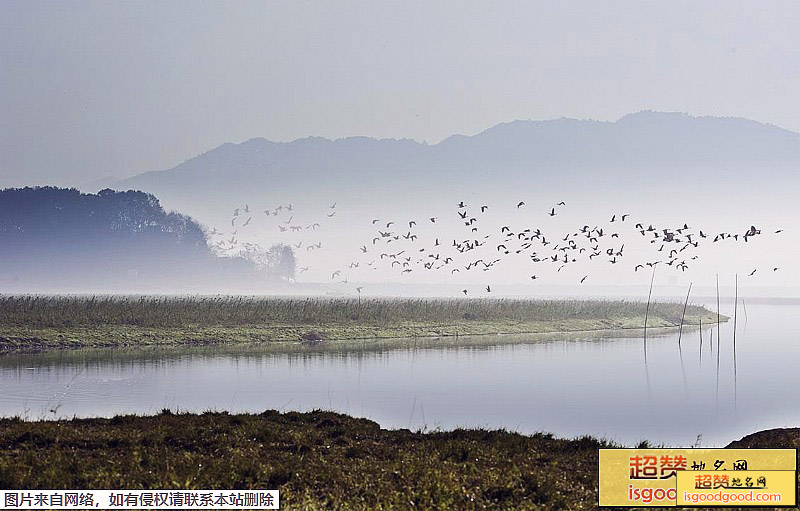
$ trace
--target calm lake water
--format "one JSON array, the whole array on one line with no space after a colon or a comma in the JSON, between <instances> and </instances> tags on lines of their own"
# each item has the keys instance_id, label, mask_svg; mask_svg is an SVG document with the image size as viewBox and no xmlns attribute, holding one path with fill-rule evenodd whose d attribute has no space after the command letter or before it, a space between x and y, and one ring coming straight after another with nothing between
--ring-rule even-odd
<instances>
[{"instance_id":1,"label":"calm lake water","mask_svg":"<svg viewBox=\"0 0 800 511\"><path fill-rule=\"evenodd\" d=\"M714 327L714 352L710 351L709 330L705 328L701 363L698 329L685 330L679 352L676 333L649 338L645 368L642 338L532 338L520 344L497 343L463 348L438 347L435 342L406 342L402 348L334 352L311 348L292 353L280 353L250 346L133 350L86 350L28 355L12 354L0 356L0 415L36 418L107 416L123 413L155 413L164 408L186 411L222 410L239 411L330 409L375 420L384 427L446 429L463 426L509 429L527 433L545 431L567 437L589 434L631 444L643 439L676 446L699 445L720 446L749 433L766 428L800 426L800 408L795 401L800 382L799 305L747 305L747 321L740 307L738 324L735 379L732 344L733 320L721 326L722 339L717 379L717 333ZM733 314L731 304L722 313Z\"/></svg>"}]
</instances>

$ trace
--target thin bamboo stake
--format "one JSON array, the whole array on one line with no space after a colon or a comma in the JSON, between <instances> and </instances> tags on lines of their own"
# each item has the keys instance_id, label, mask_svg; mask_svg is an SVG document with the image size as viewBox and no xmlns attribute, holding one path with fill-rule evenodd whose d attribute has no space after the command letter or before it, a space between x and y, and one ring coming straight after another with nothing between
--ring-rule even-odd
<instances>
[{"instance_id":1,"label":"thin bamboo stake","mask_svg":"<svg viewBox=\"0 0 800 511\"><path fill-rule=\"evenodd\" d=\"M690 283L685 302L681 318L679 330L678 345L679 356L681 368L682 379L685 391L688 397L688 387L685 370L684 361L682 355L681 339L682 335L682 329L684 322L686 309L688 305L688 301L691 291L692 283Z\"/></svg>"},{"instance_id":2,"label":"thin bamboo stake","mask_svg":"<svg viewBox=\"0 0 800 511\"><path fill-rule=\"evenodd\" d=\"M690 283L689 289L688 289L684 306L683 310L680 324L678 342L680 348L680 346L682 333L682 329L684 322L685 314L687 307L692 285L692 283Z\"/></svg>"},{"instance_id":3,"label":"thin bamboo stake","mask_svg":"<svg viewBox=\"0 0 800 511\"><path fill-rule=\"evenodd\" d=\"M743 297L742 305L743 303L743 310L745 323L745 327L746 327L748 319L746 309L746 301Z\"/></svg>"},{"instance_id":4,"label":"thin bamboo stake","mask_svg":"<svg viewBox=\"0 0 800 511\"><path fill-rule=\"evenodd\" d=\"M699 356L700 360L699 363L702 364L702 350L703 346L702 325L702 316L700 319L699 335L700 339L700 345Z\"/></svg>"},{"instance_id":5,"label":"thin bamboo stake","mask_svg":"<svg viewBox=\"0 0 800 511\"><path fill-rule=\"evenodd\" d=\"M718 274L716 274L717 312L717 346L716 369L715 399L715 410L718 411L719 378L720 360L720 316L719 283Z\"/></svg>"},{"instance_id":6,"label":"thin bamboo stake","mask_svg":"<svg viewBox=\"0 0 800 511\"><path fill-rule=\"evenodd\" d=\"M647 324L649 315L649 311L652 293L653 282L654 280L655 266L654 264L653 268L647 302L645 319L644 324L644 333L643 340L645 365L647 361L647 343L646 345L647 337Z\"/></svg>"},{"instance_id":7,"label":"thin bamboo stake","mask_svg":"<svg viewBox=\"0 0 800 511\"><path fill-rule=\"evenodd\" d=\"M733 337L733 358L734 380L734 408L736 411L737 401L737 367L736 344L737 315L738 305L738 273L735 276L735 301L734 314Z\"/></svg>"}]
</instances>

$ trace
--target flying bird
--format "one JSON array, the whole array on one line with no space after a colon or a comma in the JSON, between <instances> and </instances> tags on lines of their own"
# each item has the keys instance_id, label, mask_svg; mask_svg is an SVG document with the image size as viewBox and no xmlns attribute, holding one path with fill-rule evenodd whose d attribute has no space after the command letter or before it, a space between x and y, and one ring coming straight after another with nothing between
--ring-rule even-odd
<instances>
[{"instance_id":1,"label":"flying bird","mask_svg":"<svg viewBox=\"0 0 800 511\"><path fill-rule=\"evenodd\" d=\"M520 201L517 205L517 208L519 208L525 205L525 202L524 201Z\"/></svg>"}]
</instances>

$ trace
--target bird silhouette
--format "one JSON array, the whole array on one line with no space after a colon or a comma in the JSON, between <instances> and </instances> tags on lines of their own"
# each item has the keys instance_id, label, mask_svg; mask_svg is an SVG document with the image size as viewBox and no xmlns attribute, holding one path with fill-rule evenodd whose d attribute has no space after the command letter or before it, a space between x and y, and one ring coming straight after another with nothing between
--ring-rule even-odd
<instances>
[{"instance_id":1,"label":"bird silhouette","mask_svg":"<svg viewBox=\"0 0 800 511\"><path fill-rule=\"evenodd\" d=\"M517 205L517 207L518 209L525 205L525 202L524 201L520 201Z\"/></svg>"}]
</instances>

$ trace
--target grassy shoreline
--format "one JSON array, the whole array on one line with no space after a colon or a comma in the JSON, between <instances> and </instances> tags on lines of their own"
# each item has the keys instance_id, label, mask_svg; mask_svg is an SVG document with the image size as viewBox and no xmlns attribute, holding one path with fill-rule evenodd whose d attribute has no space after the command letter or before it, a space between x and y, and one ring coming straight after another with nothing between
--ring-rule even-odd
<instances>
[{"instance_id":1,"label":"grassy shoreline","mask_svg":"<svg viewBox=\"0 0 800 511\"><path fill-rule=\"evenodd\" d=\"M297 299L226 297L166 298L142 297L0 297L0 352L21 350L34 351L53 349L113 347L202 345L244 343L288 343L324 341L330 342L374 339L447 338L476 335L616 331L642 329L647 305L639 302L592 300L511 300L451 299L445 300L375 299L360 301L349 299ZM682 303L651 303L647 328L659 329L679 326L683 307ZM709 325L716 322L716 314L698 306L691 306L686 310L685 325L696 326L700 320Z\"/></svg>"},{"instance_id":2,"label":"grassy shoreline","mask_svg":"<svg viewBox=\"0 0 800 511\"><path fill-rule=\"evenodd\" d=\"M231 415L227 413L176 414L166 411L154 416L120 416L109 419L81 419L29 422L13 418L0 419L0 488L50 489L101 488L241 489L258 488L281 489L282 509L534 509L538 510L597 509L597 448L615 445L589 437L566 440L547 434L522 435L501 430L459 429L451 431L413 432L405 429L387 430L371 421L323 411ZM800 429L765 431L732 443L729 447L800 447Z\"/></svg>"}]
</instances>

